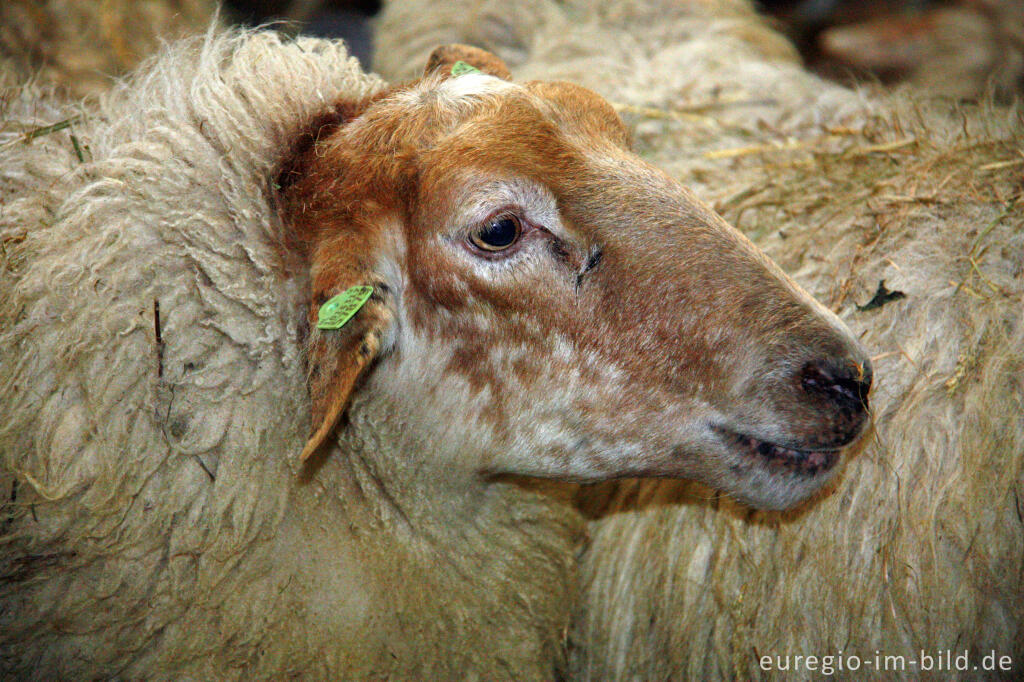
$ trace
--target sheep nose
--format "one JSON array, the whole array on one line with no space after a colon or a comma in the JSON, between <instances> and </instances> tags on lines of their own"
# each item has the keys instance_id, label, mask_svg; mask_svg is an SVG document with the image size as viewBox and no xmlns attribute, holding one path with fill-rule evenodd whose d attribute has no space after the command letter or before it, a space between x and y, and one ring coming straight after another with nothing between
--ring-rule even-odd
<instances>
[{"instance_id":1,"label":"sheep nose","mask_svg":"<svg viewBox=\"0 0 1024 682\"><path fill-rule=\"evenodd\" d=\"M801 372L801 385L804 391L810 394L827 400L843 411L858 414L865 412L868 406L868 395L871 387L873 374L870 361L866 359L861 364L850 360L842 361L821 361L806 363Z\"/></svg>"}]
</instances>

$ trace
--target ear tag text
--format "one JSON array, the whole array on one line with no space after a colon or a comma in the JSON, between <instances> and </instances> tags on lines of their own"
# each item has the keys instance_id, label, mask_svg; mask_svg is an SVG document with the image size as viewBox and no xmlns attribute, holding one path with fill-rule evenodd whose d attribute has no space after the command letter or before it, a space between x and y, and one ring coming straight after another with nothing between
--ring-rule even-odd
<instances>
[{"instance_id":1,"label":"ear tag text","mask_svg":"<svg viewBox=\"0 0 1024 682\"><path fill-rule=\"evenodd\" d=\"M341 328L358 312L369 299L373 291L372 286L359 285L351 287L342 293L331 298L320 307L318 314L317 328L325 330L332 330Z\"/></svg>"},{"instance_id":2,"label":"ear tag text","mask_svg":"<svg viewBox=\"0 0 1024 682\"><path fill-rule=\"evenodd\" d=\"M481 73L480 70L464 61L460 60L454 63L451 68L451 75L456 77L462 75L472 73Z\"/></svg>"}]
</instances>

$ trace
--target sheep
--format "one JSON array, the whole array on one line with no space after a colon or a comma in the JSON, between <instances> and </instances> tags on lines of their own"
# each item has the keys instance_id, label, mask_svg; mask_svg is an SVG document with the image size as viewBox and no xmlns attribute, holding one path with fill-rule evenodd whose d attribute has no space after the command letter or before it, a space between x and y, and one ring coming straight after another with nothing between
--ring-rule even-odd
<instances>
[{"instance_id":1,"label":"sheep","mask_svg":"<svg viewBox=\"0 0 1024 682\"><path fill-rule=\"evenodd\" d=\"M914 90L874 94L837 88L743 43L749 27L737 22L722 55L711 48L723 24L716 3L674 3L672 7L703 6L704 20L678 19L694 43L660 44L659 37L680 35L655 2L570 3L584 31L540 26L514 71L538 76L569 75L604 92L632 122L639 151L685 183L745 232L845 321L873 355L879 382L872 397L873 431L835 486L794 513L754 512L696 484L634 480L582 490L577 501L590 519L588 544L580 566L581 592L570 636L572 677L582 679L772 679L793 672L793 655L817 656L818 670L796 670L798 678L820 674L823 656L855 662L897 655L888 671L846 670L839 675L916 677L924 658L948 650L981 668L984 655L1010 656L1015 675L1022 661L1024 545L1021 540L1024 481L1024 323L1021 318L1024 217L1020 209L1023 130L1019 108L929 99ZM376 42L387 60L400 60L403 45L385 31L399 11L409 19L399 35L432 28L429 18L417 27L413 3L387 5ZM745 107L743 91L756 94L758 72L764 73L773 101ZM703 55L706 59L671 62L665 55ZM445 39L457 40L476 35L472 26ZM510 19L495 9L494 22Z\"/></svg>"},{"instance_id":2,"label":"sheep","mask_svg":"<svg viewBox=\"0 0 1024 682\"><path fill-rule=\"evenodd\" d=\"M823 31L817 41L827 56L857 67L895 75L917 87L949 97L978 98L987 94L1008 101L1024 92L1024 5L1021 0L972 0L965 2L938 4L916 13L899 12L884 14L860 23L836 25Z\"/></svg>"},{"instance_id":3,"label":"sheep","mask_svg":"<svg viewBox=\"0 0 1024 682\"><path fill-rule=\"evenodd\" d=\"M863 97L810 75L801 68L797 51L782 37L763 24L746 0L627 1L608 3L584 0L522 0L499 2L473 0L447 3L443 6L415 1L385 3L376 27L373 69L391 80L411 77L433 43L465 41L491 51L506 60L518 78L562 79L593 89L613 103L682 111L682 115L711 112L717 122L729 132L728 126L761 119L771 124L816 123L825 118L844 119L864 110Z\"/></svg>"},{"instance_id":4,"label":"sheep","mask_svg":"<svg viewBox=\"0 0 1024 682\"><path fill-rule=\"evenodd\" d=\"M642 475L696 478L759 507L790 507L827 486L866 422L872 366L849 330L686 189L627 150L627 130L610 106L589 90L563 83L513 83L499 58L460 45L435 50L421 79L395 88L363 72L338 43L260 33L216 33L176 44L93 106L7 96L0 147L2 268L0 272L0 448L3 495L0 569L0 670L16 677L331 678L548 678L567 674L566 643L584 521L571 502L579 482Z\"/></svg>"},{"instance_id":5,"label":"sheep","mask_svg":"<svg viewBox=\"0 0 1024 682\"><path fill-rule=\"evenodd\" d=\"M114 0L6 0L0 6L0 73L7 72L21 80L34 77L75 97L100 94L110 86L115 76L124 74L153 52L161 41L201 32L214 16L216 5L212 0L148 0L144 3Z\"/></svg>"}]
</instances>

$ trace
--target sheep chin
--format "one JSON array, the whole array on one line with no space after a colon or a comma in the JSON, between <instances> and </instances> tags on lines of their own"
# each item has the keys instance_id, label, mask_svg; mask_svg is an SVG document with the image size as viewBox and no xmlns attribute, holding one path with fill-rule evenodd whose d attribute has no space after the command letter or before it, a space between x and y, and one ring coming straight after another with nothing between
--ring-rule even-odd
<instances>
[{"instance_id":1,"label":"sheep chin","mask_svg":"<svg viewBox=\"0 0 1024 682\"><path fill-rule=\"evenodd\" d=\"M725 492L738 501L755 509L781 511L801 505L811 498L830 482L841 468L844 449L800 449L760 439L723 426L711 426L710 431L714 434L719 457L726 473L708 477L705 482Z\"/></svg>"}]
</instances>

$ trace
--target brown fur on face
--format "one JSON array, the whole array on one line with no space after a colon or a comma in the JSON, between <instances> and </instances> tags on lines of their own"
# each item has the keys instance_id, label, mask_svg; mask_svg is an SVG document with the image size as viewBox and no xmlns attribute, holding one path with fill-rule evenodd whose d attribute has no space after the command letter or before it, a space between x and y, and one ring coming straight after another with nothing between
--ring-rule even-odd
<instances>
[{"instance_id":1,"label":"brown fur on face","mask_svg":"<svg viewBox=\"0 0 1024 682\"><path fill-rule=\"evenodd\" d=\"M374 395L387 396L430 438L430 401L445 405L465 427L437 446L477 462L481 471L589 480L634 475L694 477L758 505L783 508L816 491L837 469L838 451L857 436L865 420L870 371L865 355L838 320L810 298L751 244L676 182L630 153L627 131L610 106L591 91L565 83L511 84L486 73L508 74L492 55L455 45L434 53L423 79L346 110L350 115L317 137L289 163L283 197L291 238L306 253L311 273L309 366L314 433L302 456L308 456L329 435L359 381ZM346 329L322 332L314 327L320 303L356 284L374 285L377 297ZM523 226L521 238L505 251L489 254L474 247L472 237L496 217L512 216ZM485 72L452 77L449 65L461 59Z\"/></svg>"}]
</instances>

